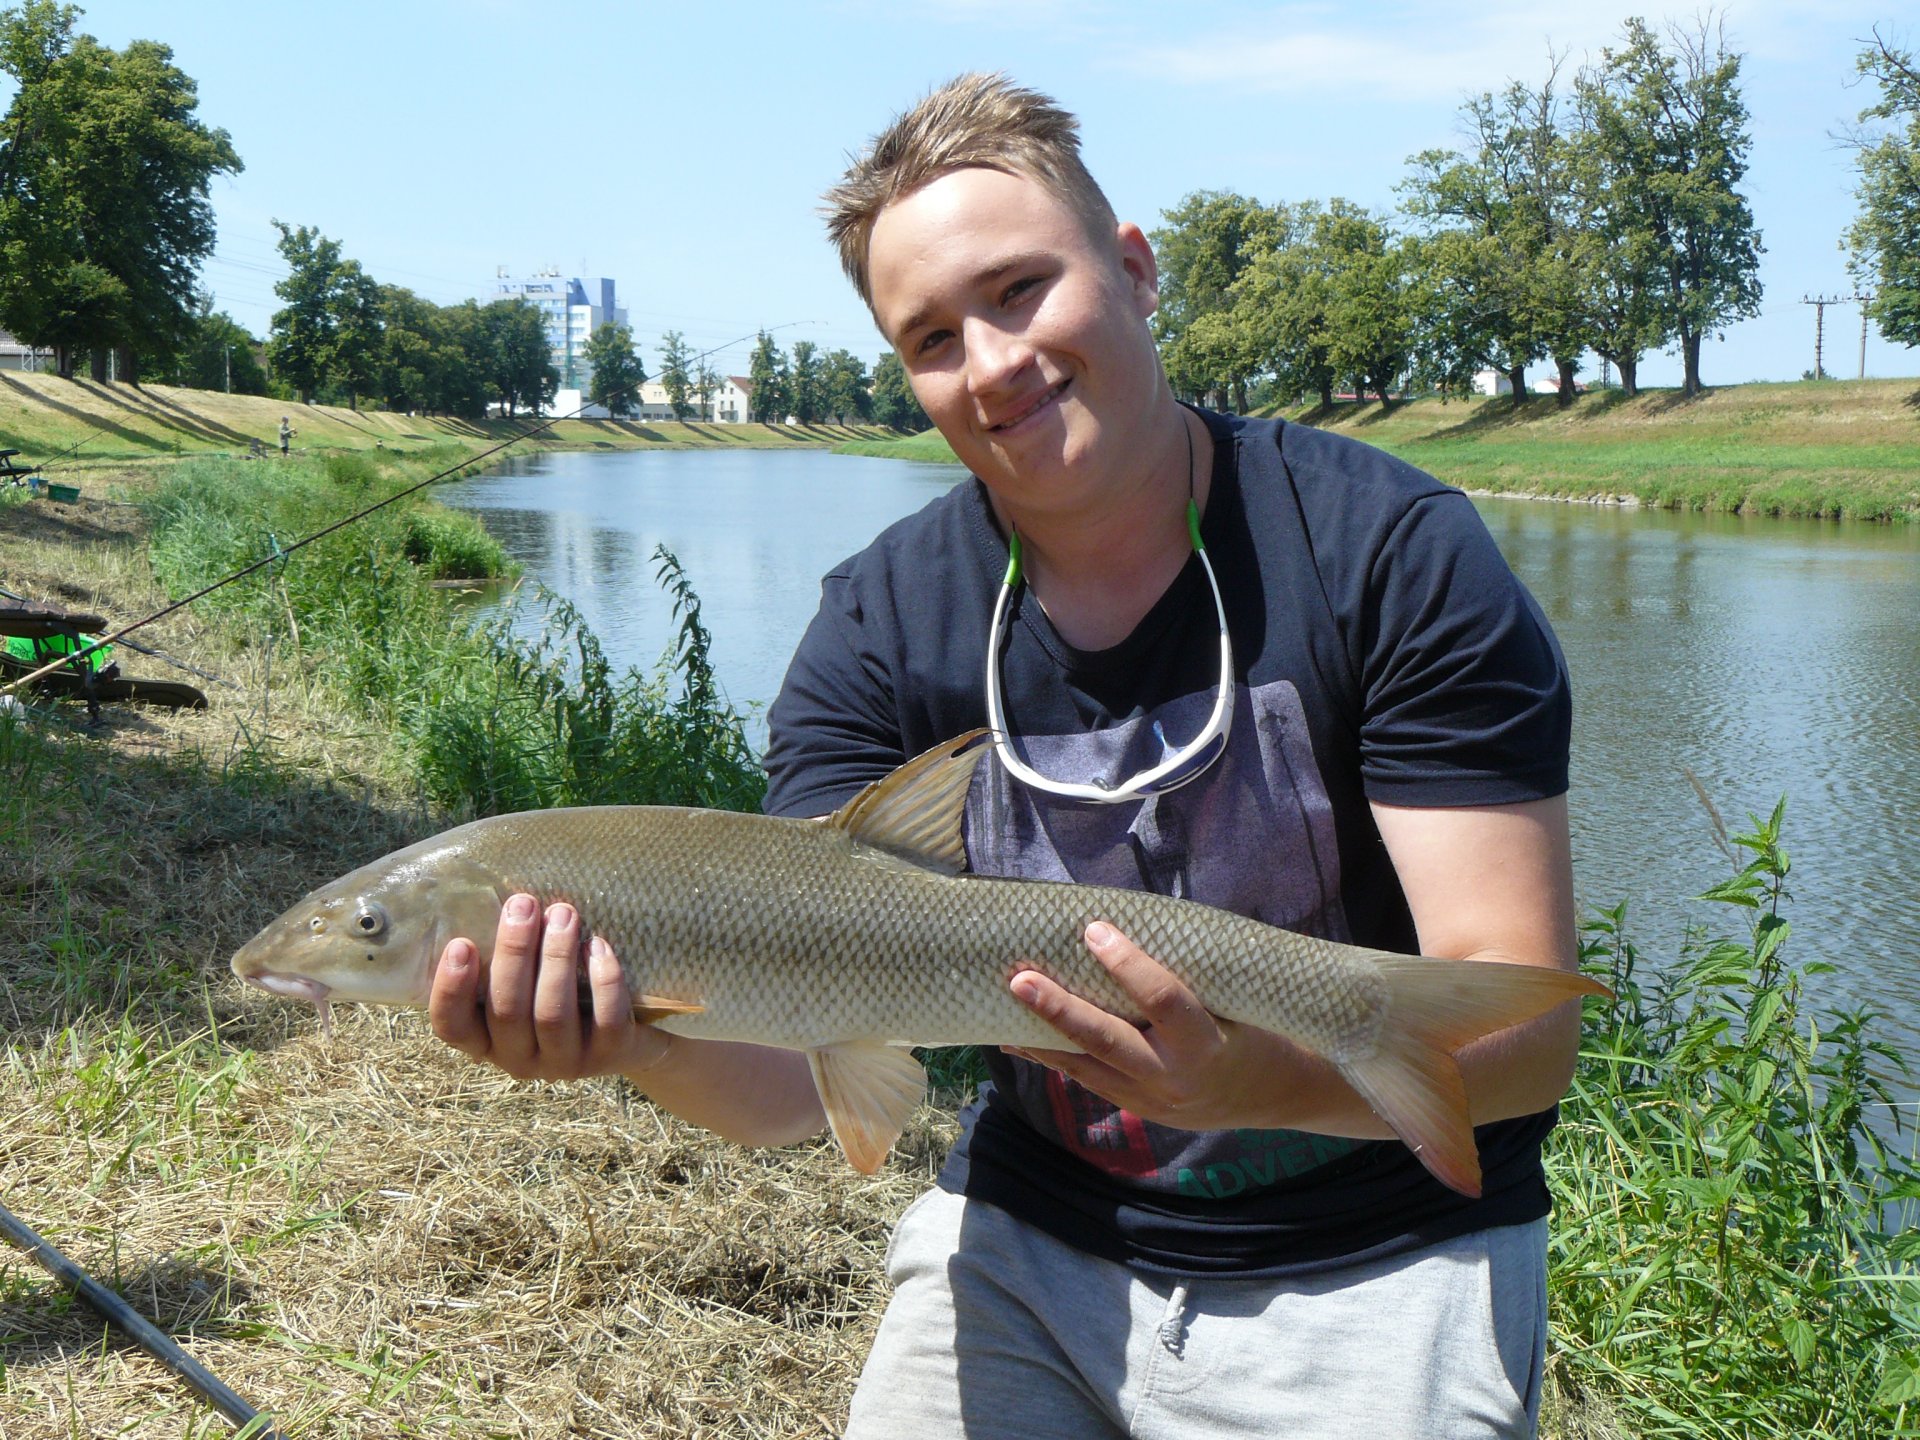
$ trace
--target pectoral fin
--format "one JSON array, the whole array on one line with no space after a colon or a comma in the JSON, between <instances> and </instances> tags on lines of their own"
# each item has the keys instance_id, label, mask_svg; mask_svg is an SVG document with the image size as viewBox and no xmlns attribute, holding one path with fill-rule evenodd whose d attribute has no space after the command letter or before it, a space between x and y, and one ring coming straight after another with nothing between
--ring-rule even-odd
<instances>
[{"instance_id":1,"label":"pectoral fin","mask_svg":"<svg viewBox=\"0 0 1920 1440\"><path fill-rule=\"evenodd\" d=\"M875 1042L856 1042L806 1051L817 1089L833 1133L852 1167L864 1174L875 1174L924 1095L926 1073L908 1050Z\"/></svg>"}]
</instances>

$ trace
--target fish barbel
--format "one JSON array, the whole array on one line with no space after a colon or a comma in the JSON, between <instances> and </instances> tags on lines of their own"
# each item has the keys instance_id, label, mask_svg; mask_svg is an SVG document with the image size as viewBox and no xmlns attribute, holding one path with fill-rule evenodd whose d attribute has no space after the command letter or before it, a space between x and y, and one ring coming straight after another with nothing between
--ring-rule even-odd
<instances>
[{"instance_id":1,"label":"fish barbel","mask_svg":"<svg viewBox=\"0 0 1920 1440\"><path fill-rule=\"evenodd\" d=\"M585 933L604 936L621 961L640 1017L673 1033L804 1050L836 1139L857 1169L876 1170L924 1093L925 1074L905 1047L969 1044L1072 1048L1009 992L1009 979L1031 968L1116 1015L1139 1022L1137 1007L1084 946L1085 926L1106 919L1182 980L1214 1015L1276 1032L1330 1061L1441 1182L1476 1196L1481 1177L1463 1081L1453 1055L1463 1044L1605 987L1581 975L1531 965L1408 957L1303 936L1199 903L1134 890L966 875L960 829L967 786L983 750L975 733L920 755L824 819L802 820L687 808L615 806L524 812L475 821L393 853L310 893L233 956L234 972L253 985L326 1008L335 1000L424 1006L442 945L458 935L473 941L487 964L503 901L518 891L576 907Z\"/></svg>"}]
</instances>

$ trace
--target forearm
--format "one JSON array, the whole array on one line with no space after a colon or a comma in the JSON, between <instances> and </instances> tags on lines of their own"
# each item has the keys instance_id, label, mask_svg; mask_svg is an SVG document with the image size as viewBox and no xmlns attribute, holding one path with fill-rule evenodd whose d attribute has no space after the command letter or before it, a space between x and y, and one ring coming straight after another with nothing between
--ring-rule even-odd
<instances>
[{"instance_id":1,"label":"forearm","mask_svg":"<svg viewBox=\"0 0 1920 1440\"><path fill-rule=\"evenodd\" d=\"M659 1033L668 1043L655 1057L622 1073L652 1101L682 1119L740 1144L783 1145L806 1139L823 1129L825 1120L806 1058L802 1052L748 1044L700 1039Z\"/></svg>"}]
</instances>

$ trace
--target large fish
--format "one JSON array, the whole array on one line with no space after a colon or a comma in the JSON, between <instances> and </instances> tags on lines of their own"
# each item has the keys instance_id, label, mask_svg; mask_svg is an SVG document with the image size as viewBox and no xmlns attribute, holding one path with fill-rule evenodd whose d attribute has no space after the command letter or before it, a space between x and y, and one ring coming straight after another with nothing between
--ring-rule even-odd
<instances>
[{"instance_id":1,"label":"large fish","mask_svg":"<svg viewBox=\"0 0 1920 1440\"><path fill-rule=\"evenodd\" d=\"M331 1000L424 1006L440 948L455 935L472 939L487 962L503 901L517 891L576 906L585 931L605 936L621 960L640 1016L670 1032L804 1050L836 1140L860 1171L876 1170L924 1093L924 1072L905 1047L968 1043L1067 1049L1064 1039L1011 996L1008 979L1033 968L1113 1013L1138 1020L1134 1005L1085 948L1082 931L1094 918L1108 920L1184 981L1214 1014L1279 1033L1330 1061L1443 1184L1476 1196L1481 1173L1455 1050L1603 986L1576 974L1536 966L1403 956L1311 938L1191 901L1120 889L967 875L960 831L966 788L981 753L976 733L921 755L821 820L798 820L672 807L596 807L527 812L475 821L391 854L308 894L233 957L234 972L254 986L316 1003L326 1021Z\"/></svg>"}]
</instances>

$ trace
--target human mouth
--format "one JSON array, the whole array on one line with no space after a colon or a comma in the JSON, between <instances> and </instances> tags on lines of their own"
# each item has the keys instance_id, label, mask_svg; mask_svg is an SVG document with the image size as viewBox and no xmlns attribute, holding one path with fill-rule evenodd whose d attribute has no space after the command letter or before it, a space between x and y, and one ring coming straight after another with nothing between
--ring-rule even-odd
<instances>
[{"instance_id":1,"label":"human mouth","mask_svg":"<svg viewBox=\"0 0 1920 1440\"><path fill-rule=\"evenodd\" d=\"M1053 404L1071 383L1070 379L1061 381L1045 390L1021 410L1005 419L988 427L991 433L1003 434L1020 426L1028 420Z\"/></svg>"}]
</instances>

